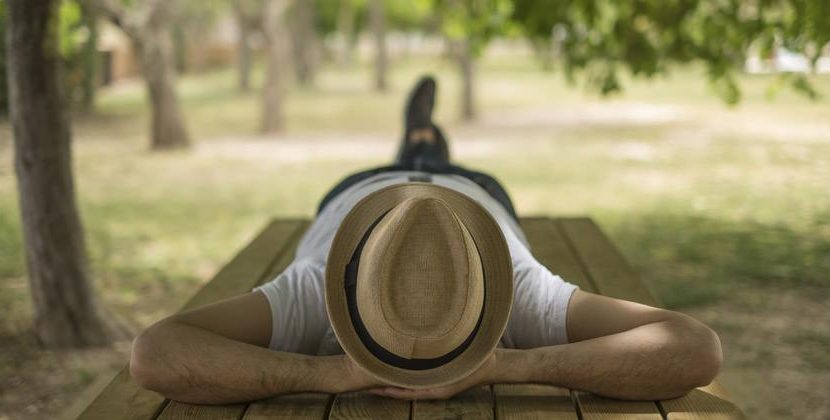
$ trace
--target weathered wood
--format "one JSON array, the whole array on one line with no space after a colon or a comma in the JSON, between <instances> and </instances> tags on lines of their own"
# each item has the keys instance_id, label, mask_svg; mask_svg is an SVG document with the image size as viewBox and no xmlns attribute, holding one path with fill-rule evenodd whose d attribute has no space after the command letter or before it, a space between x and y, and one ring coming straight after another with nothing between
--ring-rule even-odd
<instances>
[{"instance_id":1,"label":"weathered wood","mask_svg":"<svg viewBox=\"0 0 830 420\"><path fill-rule=\"evenodd\" d=\"M182 307L183 311L206 305L248 291L260 283L275 270L280 271L290 263L298 241L308 222L297 220L280 220L272 223L236 258L227 265L208 283Z\"/></svg>"},{"instance_id":2,"label":"weathered wood","mask_svg":"<svg viewBox=\"0 0 830 420\"><path fill-rule=\"evenodd\" d=\"M559 226L578 255L584 269L600 294L654 306L660 306L658 301L636 274L610 240L591 219L584 218L558 220ZM740 412L735 405L723 397L713 396L712 392L723 389L715 382L711 385L694 391L688 395L678 399L656 403L656 407L666 413L675 411L672 418L682 418L681 411L689 411L695 413L695 418L704 419L739 418L741 417L726 417L726 413L735 413L740 416ZM632 403L609 400L602 401L592 398L588 409L598 408L611 411L613 404L628 405ZM579 394L580 403L585 394Z\"/></svg>"},{"instance_id":3,"label":"weathered wood","mask_svg":"<svg viewBox=\"0 0 830 420\"><path fill-rule=\"evenodd\" d=\"M205 405L187 404L171 402L164 409L159 417L160 419L171 420L205 419L216 420L238 420L246 408L247 404L218 405Z\"/></svg>"},{"instance_id":4,"label":"weathered wood","mask_svg":"<svg viewBox=\"0 0 830 420\"><path fill-rule=\"evenodd\" d=\"M296 394L280 396L265 400L251 403L244 415L243 420L255 420L278 419L292 420L296 419L301 420L322 420L327 418L334 396L330 394L316 393L302 393Z\"/></svg>"},{"instance_id":5,"label":"weathered wood","mask_svg":"<svg viewBox=\"0 0 830 420\"><path fill-rule=\"evenodd\" d=\"M404 419L410 419L411 402L385 397L377 396L368 392L351 392L349 393L339 394L336 396L330 412L329 419L355 420L362 419L370 420L375 419L395 420Z\"/></svg>"},{"instance_id":6,"label":"weathered wood","mask_svg":"<svg viewBox=\"0 0 830 420\"><path fill-rule=\"evenodd\" d=\"M617 249L591 219L585 218L559 219L559 225L576 253L584 270L596 288L596 293L604 295L654 306L659 305L656 299L650 292L624 259Z\"/></svg>"},{"instance_id":7,"label":"weathered wood","mask_svg":"<svg viewBox=\"0 0 830 420\"><path fill-rule=\"evenodd\" d=\"M500 420L563 419L569 419L576 420L578 417L570 391L563 388L547 385L525 384L499 384L493 386L496 402L496 418Z\"/></svg>"},{"instance_id":8,"label":"weathered wood","mask_svg":"<svg viewBox=\"0 0 830 420\"><path fill-rule=\"evenodd\" d=\"M717 382L694 390L682 398L662 401L658 403L661 407L668 420L735 420L744 419L743 413L729 400L726 392Z\"/></svg>"},{"instance_id":9,"label":"weathered wood","mask_svg":"<svg viewBox=\"0 0 830 420\"><path fill-rule=\"evenodd\" d=\"M583 419L587 420L596 419L600 419L605 420L609 419L642 420L662 420L663 418L657 409L654 403L650 401L624 401L611 399L584 392L574 392Z\"/></svg>"},{"instance_id":10,"label":"weathered wood","mask_svg":"<svg viewBox=\"0 0 830 420\"><path fill-rule=\"evenodd\" d=\"M412 404L412 420L443 419L494 419L494 397L490 386L483 386L472 389L466 391L446 400L434 400L414 401Z\"/></svg>"},{"instance_id":11,"label":"weathered wood","mask_svg":"<svg viewBox=\"0 0 830 420\"><path fill-rule=\"evenodd\" d=\"M282 272L292 261L299 239L308 223L303 221L274 222L281 228L272 230L274 235L265 240L256 242L256 246L250 249L250 259L257 257L259 264L244 265L240 264L230 264L220 271L215 278L184 306L188 309L198 307L249 291L254 287L270 279L273 273ZM228 406L200 406L174 401L170 401L158 417L163 420L181 418L182 413L188 414L199 413L194 418L222 419L227 418L240 419L248 404Z\"/></svg>"},{"instance_id":12,"label":"weathered wood","mask_svg":"<svg viewBox=\"0 0 830 420\"><path fill-rule=\"evenodd\" d=\"M521 218L521 226L530 244L532 254L537 260L548 268L551 272L560 276L566 281L574 284L586 291L593 292L595 288L583 270L564 236L558 228L554 220L547 217Z\"/></svg>"},{"instance_id":13,"label":"weathered wood","mask_svg":"<svg viewBox=\"0 0 830 420\"><path fill-rule=\"evenodd\" d=\"M201 290L185 305L184 309L190 308L232 296L251 287L259 281L262 274L268 272L276 257L288 252L292 243L287 238L295 243L306 222L294 221L276 221L271 223L251 242ZM160 394L143 389L131 380L126 366L78 418L85 420L109 419L140 420L155 418L167 403Z\"/></svg>"}]
</instances>

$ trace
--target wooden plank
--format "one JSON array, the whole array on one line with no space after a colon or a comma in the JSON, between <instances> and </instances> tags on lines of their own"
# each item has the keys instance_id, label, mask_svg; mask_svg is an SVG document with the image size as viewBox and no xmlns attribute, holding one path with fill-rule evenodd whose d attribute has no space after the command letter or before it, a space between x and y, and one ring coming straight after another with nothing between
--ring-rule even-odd
<instances>
[{"instance_id":1,"label":"wooden plank","mask_svg":"<svg viewBox=\"0 0 830 420\"><path fill-rule=\"evenodd\" d=\"M482 419L494 419L494 397L490 386L481 386L464 392L457 395L450 399L444 400L434 400L414 401L412 404L412 419L467 419L471 420Z\"/></svg>"},{"instance_id":2,"label":"wooden plank","mask_svg":"<svg viewBox=\"0 0 830 420\"><path fill-rule=\"evenodd\" d=\"M585 271L596 288L596 293L617 298L641 303L657 307L658 302L645 285L636 275L617 249L591 219L585 218L574 218L572 219L559 219L558 224L573 248Z\"/></svg>"},{"instance_id":3,"label":"wooden plank","mask_svg":"<svg viewBox=\"0 0 830 420\"><path fill-rule=\"evenodd\" d=\"M520 224L530 244L532 253L537 260L548 268L551 272L560 276L566 281L578 285L582 290L591 291L596 290L583 270L566 240L551 218L532 217L531 218L521 218Z\"/></svg>"},{"instance_id":4,"label":"wooden plank","mask_svg":"<svg viewBox=\"0 0 830 420\"><path fill-rule=\"evenodd\" d=\"M246 292L262 282L267 275L274 271L274 264L286 261L279 258L286 255L293 258L293 253L300 236L307 226L308 221L295 220L276 220L254 241L245 250L245 259L236 258L220 270L214 278L196 293L183 307L182 312ZM277 272L282 270L277 266Z\"/></svg>"},{"instance_id":5,"label":"wooden plank","mask_svg":"<svg viewBox=\"0 0 830 420\"><path fill-rule=\"evenodd\" d=\"M588 420L598 419L605 420L609 419L644 420L661 420L664 418L656 408L654 403L650 401L622 401L601 397L594 394L582 392L575 392L575 394L583 419Z\"/></svg>"},{"instance_id":6,"label":"wooden plank","mask_svg":"<svg viewBox=\"0 0 830 420\"><path fill-rule=\"evenodd\" d=\"M326 419L334 396L330 394L316 393L299 393L301 394L284 395L261 401L251 403L244 415L243 420L250 420L282 419L289 420L297 419L304 420L321 420Z\"/></svg>"},{"instance_id":7,"label":"wooden plank","mask_svg":"<svg viewBox=\"0 0 830 420\"><path fill-rule=\"evenodd\" d=\"M574 420L579 419L569 390L554 386L530 384L499 384L493 386L496 402L496 418L500 420L565 419Z\"/></svg>"},{"instance_id":8,"label":"wooden plank","mask_svg":"<svg viewBox=\"0 0 830 420\"><path fill-rule=\"evenodd\" d=\"M166 402L163 396L157 393L143 389L132 381L128 368L124 367L82 413L77 420L113 419L144 420L153 418L163 408Z\"/></svg>"},{"instance_id":9,"label":"wooden plank","mask_svg":"<svg viewBox=\"0 0 830 420\"><path fill-rule=\"evenodd\" d=\"M592 220L586 218L560 219L558 225L577 254L586 272L600 294L653 306L660 306L658 301L636 274L610 240ZM740 410L726 398L723 388L715 382L707 387L698 388L686 396L668 401L656 402L656 407L671 418L717 419L728 418L741 418ZM603 402L602 405L614 405L610 402ZM582 402L582 394L577 398ZM593 407L597 403L593 403L588 406Z\"/></svg>"},{"instance_id":10,"label":"wooden plank","mask_svg":"<svg viewBox=\"0 0 830 420\"><path fill-rule=\"evenodd\" d=\"M142 388L132 381L126 365L113 379L110 383L84 411L78 418L84 420L110 419L141 420L154 418L165 406L166 400L159 394ZM276 221L270 223L259 233L257 237L238 253L228 266L255 267L265 270L267 266L273 259L275 251L269 256L262 252L263 244L274 244L276 240L298 230L300 226L298 221ZM228 274L239 273L239 269L228 270L226 266L209 284L215 283L218 279L227 278ZM199 299L205 301L211 299L211 295L199 292L197 296L201 295ZM220 295L225 290L221 289L214 291L214 298Z\"/></svg>"},{"instance_id":11,"label":"wooden plank","mask_svg":"<svg viewBox=\"0 0 830 420\"><path fill-rule=\"evenodd\" d=\"M247 404L217 405L202 405L179 403L172 401L163 410L162 415L163 419L174 420L206 419L217 420L238 420L247 407Z\"/></svg>"},{"instance_id":12,"label":"wooden plank","mask_svg":"<svg viewBox=\"0 0 830 420\"><path fill-rule=\"evenodd\" d=\"M307 225L307 221L275 222L283 229L278 229L265 240L256 243L250 254L250 258L239 264L234 261L223 268L214 279L185 305L186 309L197 307L246 292L270 278L271 273L280 272L288 266L293 259L301 235ZM230 418L237 419L241 418L248 404L224 406L189 404L171 400L158 416L159 420L177 419L186 413L190 418L221 419Z\"/></svg>"},{"instance_id":13,"label":"wooden plank","mask_svg":"<svg viewBox=\"0 0 830 420\"><path fill-rule=\"evenodd\" d=\"M726 392L718 383L713 383L707 386L696 389L685 396L677 399L659 401L663 412L668 420L732 420L745 419L738 407L730 401Z\"/></svg>"},{"instance_id":14,"label":"wooden plank","mask_svg":"<svg viewBox=\"0 0 830 420\"><path fill-rule=\"evenodd\" d=\"M411 407L411 402L378 396L367 392L352 392L337 395L332 406L329 419L358 420L363 419L367 420L378 419L390 420L409 419Z\"/></svg>"}]
</instances>

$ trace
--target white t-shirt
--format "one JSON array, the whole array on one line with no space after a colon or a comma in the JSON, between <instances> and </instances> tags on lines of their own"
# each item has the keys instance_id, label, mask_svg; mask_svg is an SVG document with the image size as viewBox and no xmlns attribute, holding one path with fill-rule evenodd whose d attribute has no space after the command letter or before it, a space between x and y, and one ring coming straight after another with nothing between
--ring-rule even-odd
<instances>
[{"instance_id":1,"label":"white t-shirt","mask_svg":"<svg viewBox=\"0 0 830 420\"><path fill-rule=\"evenodd\" d=\"M325 266L332 240L341 222L357 202L373 192L391 185L408 182L410 177L428 175L422 172L397 171L378 174L351 186L329 202L301 238L294 261L273 280L255 289L265 294L270 305L273 320L270 348L274 350L307 354L328 355L343 353L334 335L327 316L324 299ZM432 183L463 193L476 201L489 211L502 229L510 251L514 273L514 300L508 324L500 344L508 348L530 348L567 343L566 315L569 299L577 287L564 281L532 257L526 238L520 227L503 206L478 185L463 176L432 174Z\"/></svg>"}]
</instances>

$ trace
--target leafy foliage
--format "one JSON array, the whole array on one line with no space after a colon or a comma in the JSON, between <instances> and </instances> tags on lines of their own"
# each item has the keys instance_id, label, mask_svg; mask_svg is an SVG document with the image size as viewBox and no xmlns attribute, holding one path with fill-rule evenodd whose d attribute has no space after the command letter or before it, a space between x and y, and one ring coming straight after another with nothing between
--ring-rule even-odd
<instances>
[{"instance_id":1,"label":"leafy foliage","mask_svg":"<svg viewBox=\"0 0 830 420\"><path fill-rule=\"evenodd\" d=\"M452 41L467 41L473 55L479 55L488 42L495 36L509 34L516 25L509 19L512 13L513 1L501 0L420 0L429 5L434 12L442 34Z\"/></svg>"},{"instance_id":2,"label":"leafy foliage","mask_svg":"<svg viewBox=\"0 0 830 420\"><path fill-rule=\"evenodd\" d=\"M563 64L566 75L572 82L579 73L584 74L588 84L606 95L621 90L620 73L623 69L635 77L651 77L668 72L673 63L703 62L710 83L727 103L737 103L740 99L740 91L733 73L742 65L748 51L758 47L763 55L769 56L777 45L807 54L814 62L820 55L822 47L830 41L830 4L825 0L622 0L611 2L596 0L516 0L512 18L528 37L539 42L552 41ZM782 81L811 96L816 95L804 75L782 75Z\"/></svg>"}]
</instances>

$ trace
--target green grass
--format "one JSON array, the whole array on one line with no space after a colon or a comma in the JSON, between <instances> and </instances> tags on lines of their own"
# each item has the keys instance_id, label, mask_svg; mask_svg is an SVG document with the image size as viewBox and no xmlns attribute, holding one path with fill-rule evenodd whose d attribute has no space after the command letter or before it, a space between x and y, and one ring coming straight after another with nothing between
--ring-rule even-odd
<instances>
[{"instance_id":1,"label":"green grass","mask_svg":"<svg viewBox=\"0 0 830 420\"><path fill-rule=\"evenodd\" d=\"M465 165L490 171L508 187L521 214L590 215L600 223L666 306L692 311L718 304L747 305L763 320L762 308L782 290L807 290L798 298L820 303L830 298L830 124L827 101L811 102L786 91L770 102L766 94L772 76L744 76L745 102L734 109L721 104L695 68L678 68L670 77L650 82L628 81L626 94L603 101L580 86L568 87L560 74L541 72L526 58L494 57L482 63L478 84L479 121L470 124L457 121L458 78L447 62L431 59L412 59L394 63L389 93L372 92L366 67L325 68L312 89L291 88L287 104L287 132L275 137L258 136L259 93L237 93L231 69L182 78L180 86L184 110L196 144L192 151L154 154L146 150L148 120L141 83L126 84L100 93L96 115L74 118L76 181L95 281L105 303L140 327L176 309L273 216L312 216L318 200L331 185L352 170L389 161L399 134L401 102L417 75L428 70L440 80L438 118L452 139L453 155ZM0 306L8 309L0 327L5 336L27 330L31 322L10 146L0 142ZM798 332L779 338L782 345L801 346L811 369L827 369L826 334ZM711 320L726 338L750 328L746 322L718 315ZM769 356L760 352L746 357L747 366L762 366ZM830 93L830 77L817 77L818 90ZM752 352L738 342L733 347Z\"/></svg>"}]
</instances>

